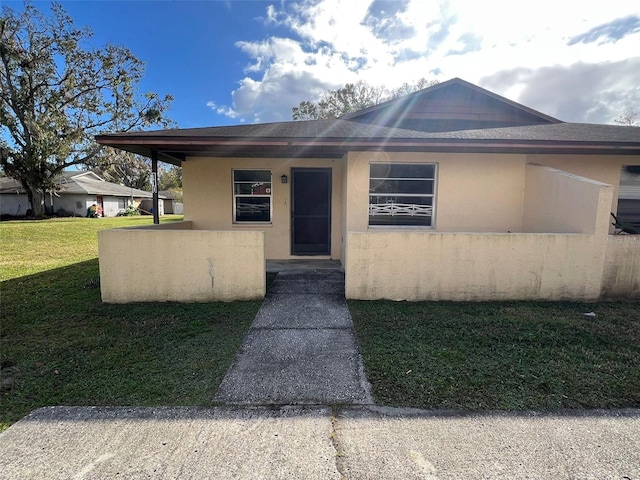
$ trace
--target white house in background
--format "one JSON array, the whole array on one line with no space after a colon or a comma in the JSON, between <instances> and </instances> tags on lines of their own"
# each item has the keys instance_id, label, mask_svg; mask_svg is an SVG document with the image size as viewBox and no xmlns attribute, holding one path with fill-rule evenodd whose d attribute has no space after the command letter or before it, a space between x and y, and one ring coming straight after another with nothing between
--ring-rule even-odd
<instances>
[{"instance_id":1,"label":"white house in background","mask_svg":"<svg viewBox=\"0 0 640 480\"><path fill-rule=\"evenodd\" d=\"M56 191L46 193L45 200L45 209L47 213L62 216L86 216L87 210L94 203L101 205L104 217L115 217L129 206L139 207L144 201L152 198L153 193L108 182L93 172L89 171L68 171L62 173L56 182ZM10 178L0 178L0 214L18 217L26 215L31 206L28 200L27 193L19 182ZM160 215L164 214L162 201L160 203Z\"/></svg>"},{"instance_id":2,"label":"white house in background","mask_svg":"<svg viewBox=\"0 0 640 480\"><path fill-rule=\"evenodd\" d=\"M165 214L180 214L180 215L184 213L183 203L180 201L174 198L174 194L169 190L159 191L160 198L165 197L164 201L162 202Z\"/></svg>"}]
</instances>

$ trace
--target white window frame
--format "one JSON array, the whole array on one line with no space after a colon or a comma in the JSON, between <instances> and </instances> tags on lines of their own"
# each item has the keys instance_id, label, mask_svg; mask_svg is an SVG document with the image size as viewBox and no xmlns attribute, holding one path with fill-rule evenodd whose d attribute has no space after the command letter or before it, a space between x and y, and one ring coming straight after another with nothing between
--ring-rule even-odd
<instances>
[{"instance_id":1,"label":"white window frame","mask_svg":"<svg viewBox=\"0 0 640 480\"><path fill-rule=\"evenodd\" d=\"M433 193L415 194L399 193L395 194L391 193L373 193L369 190L368 215L368 228L395 228L405 229L409 228L414 229L433 229L435 222L437 181L438 171L438 164L430 162L371 162L369 165L369 171L368 180L370 186L371 180L425 180L433 182ZM433 177L413 177L409 178L387 177L371 177L371 165L406 165L413 166L417 165L433 167ZM430 217L430 225L371 225L371 217L377 214L382 215L391 211L392 216L426 216ZM389 204L375 204L371 203L371 197L389 196L391 198L395 196L423 198L431 198L431 206L421 206L417 204L394 204L393 201Z\"/></svg>"},{"instance_id":2,"label":"white window frame","mask_svg":"<svg viewBox=\"0 0 640 480\"><path fill-rule=\"evenodd\" d=\"M245 225L250 224L271 224L273 217L273 177L271 169L261 168L243 168L241 169L232 169L232 194L233 224ZM236 184L245 183L252 183L248 181L236 181L236 177L235 172L239 171L252 171L269 172L270 179L269 182L270 186L268 194L236 194ZM269 198L269 221L257 221L237 220L237 198Z\"/></svg>"}]
</instances>

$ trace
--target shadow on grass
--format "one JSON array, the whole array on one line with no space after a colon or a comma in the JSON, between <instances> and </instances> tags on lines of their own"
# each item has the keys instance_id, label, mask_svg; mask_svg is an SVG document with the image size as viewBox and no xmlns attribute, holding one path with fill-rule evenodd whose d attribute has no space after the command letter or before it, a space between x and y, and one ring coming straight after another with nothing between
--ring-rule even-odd
<instances>
[{"instance_id":1,"label":"shadow on grass","mask_svg":"<svg viewBox=\"0 0 640 480\"><path fill-rule=\"evenodd\" d=\"M2 372L0 424L8 425L35 408L50 405L210 405L218 387L260 306L261 301L221 303L147 303L120 305L103 304L100 297L98 260L94 260L2 282L2 318L0 334L2 345Z\"/></svg>"}]
</instances>

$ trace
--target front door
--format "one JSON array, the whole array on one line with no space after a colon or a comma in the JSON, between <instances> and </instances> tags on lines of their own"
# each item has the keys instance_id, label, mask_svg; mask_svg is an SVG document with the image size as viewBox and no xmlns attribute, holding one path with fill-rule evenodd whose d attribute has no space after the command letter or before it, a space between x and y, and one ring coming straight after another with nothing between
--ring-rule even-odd
<instances>
[{"instance_id":1,"label":"front door","mask_svg":"<svg viewBox=\"0 0 640 480\"><path fill-rule=\"evenodd\" d=\"M291 172L292 180L291 184L292 192L291 213L292 255L331 255L331 169L309 168L293 168Z\"/></svg>"}]
</instances>

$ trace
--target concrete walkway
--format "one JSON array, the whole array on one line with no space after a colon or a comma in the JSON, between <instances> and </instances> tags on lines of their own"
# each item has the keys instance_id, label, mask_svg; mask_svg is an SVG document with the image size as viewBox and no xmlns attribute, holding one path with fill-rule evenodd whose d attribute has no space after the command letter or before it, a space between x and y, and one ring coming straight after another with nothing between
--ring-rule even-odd
<instances>
[{"instance_id":1,"label":"concrete walkway","mask_svg":"<svg viewBox=\"0 0 640 480\"><path fill-rule=\"evenodd\" d=\"M344 273L334 269L281 271L276 278L234 362L219 388L215 400L229 404L280 405L311 404L372 404L373 400L364 373L358 345L344 295Z\"/></svg>"}]
</instances>

